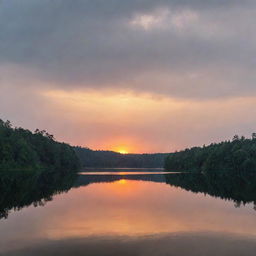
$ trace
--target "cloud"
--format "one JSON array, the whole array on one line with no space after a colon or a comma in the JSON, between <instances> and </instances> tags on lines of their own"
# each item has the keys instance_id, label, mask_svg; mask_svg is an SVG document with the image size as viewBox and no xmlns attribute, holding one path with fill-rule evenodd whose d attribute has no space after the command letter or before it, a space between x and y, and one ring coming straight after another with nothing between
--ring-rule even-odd
<instances>
[{"instance_id":1,"label":"cloud","mask_svg":"<svg viewBox=\"0 0 256 256\"><path fill-rule=\"evenodd\" d=\"M78 91L68 92L64 90L36 90L28 89L19 90L19 83L15 86L8 86L1 88L0 99L1 118L12 120L15 126L20 126L34 130L38 128L47 130L59 140L68 142L74 145L88 146L94 149L115 149L123 146L131 152L169 152L197 145L201 145L232 138L236 134L243 134L248 137L254 131L256 112L255 107L256 97L225 99L214 99L206 101L200 101L188 99L181 99L166 97L153 97L149 94L139 95L133 93L110 91L103 91L95 92L94 90L85 92Z\"/></svg>"},{"instance_id":2,"label":"cloud","mask_svg":"<svg viewBox=\"0 0 256 256\"><path fill-rule=\"evenodd\" d=\"M128 2L124 1L72 1L62 0L49 1L27 0L22 1L13 0L9 1L3 0L1 4L0 13L0 66L15 65L17 72L22 74L25 69L33 69L37 80L42 81L41 86L52 84L56 87L64 89L97 89L106 88L168 95L172 97L206 98L219 97L233 97L241 94L248 95L255 94L254 60L252 56L255 51L255 38L250 32L250 42L248 32L254 29L254 22L250 17L254 17L256 4L252 1L220 1L175 1L143 1L133 0ZM144 32L135 28L142 28ZM201 74L191 76L187 74ZM153 85L154 80L159 83Z\"/></svg>"},{"instance_id":3,"label":"cloud","mask_svg":"<svg viewBox=\"0 0 256 256\"><path fill-rule=\"evenodd\" d=\"M14 124L33 129L46 129L60 140L96 148L110 148L123 142L131 147L132 151L168 151L228 138L236 133L248 135L252 132L256 120L254 110L256 94L255 57L256 45L255 26L256 2L252 0L158 0L132 0L128 1L112 0L43 0L1 0L0 5L0 100L1 118L13 120Z\"/></svg>"},{"instance_id":4,"label":"cloud","mask_svg":"<svg viewBox=\"0 0 256 256\"><path fill-rule=\"evenodd\" d=\"M154 13L144 14L137 14L134 16L130 22L130 25L143 28L145 30L150 30L156 28L160 28L165 26L169 15L169 10L167 9L161 9Z\"/></svg>"},{"instance_id":5,"label":"cloud","mask_svg":"<svg viewBox=\"0 0 256 256\"><path fill-rule=\"evenodd\" d=\"M198 17L197 13L188 9L183 10L179 12L173 13L168 9L160 9L158 10L157 10L152 13L144 13L136 14L132 19L130 22L131 25L137 27L141 28L145 30L160 29L168 30L169 29L175 29L182 30L194 23L198 21Z\"/></svg>"}]
</instances>

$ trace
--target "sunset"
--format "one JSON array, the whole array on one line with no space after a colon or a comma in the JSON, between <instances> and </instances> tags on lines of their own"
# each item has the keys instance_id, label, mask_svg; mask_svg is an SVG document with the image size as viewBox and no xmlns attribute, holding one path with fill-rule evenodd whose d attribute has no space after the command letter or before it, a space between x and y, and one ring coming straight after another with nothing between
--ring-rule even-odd
<instances>
[{"instance_id":1,"label":"sunset","mask_svg":"<svg viewBox=\"0 0 256 256\"><path fill-rule=\"evenodd\" d=\"M54 255L73 256L159 256L163 255L170 256L254 256L256 248L256 225L254 220L256 207L256 36L255 29L256 0L26 0L0 0L0 242L0 256L49 256Z\"/></svg>"},{"instance_id":2,"label":"sunset","mask_svg":"<svg viewBox=\"0 0 256 256\"><path fill-rule=\"evenodd\" d=\"M15 126L20 126L33 130L44 129L55 135L57 139L75 145L88 147L95 150L118 150L118 144L125 145L131 153L154 152L171 152L193 146L198 146L228 139L235 134L249 135L254 132L256 92L253 65L254 39L254 24L251 20L256 9L253 1L237 2L225 1L221 4L214 1L142 1L140 5L135 1L125 3L121 1L57 1L3 0L0 7L2 36L0 47L1 51L0 66L0 105L2 120L10 119ZM246 40L249 34L251 40Z\"/></svg>"},{"instance_id":3,"label":"sunset","mask_svg":"<svg viewBox=\"0 0 256 256\"><path fill-rule=\"evenodd\" d=\"M128 151L123 149L119 149L119 150L116 151L120 153L122 154L125 154L130 153Z\"/></svg>"}]
</instances>

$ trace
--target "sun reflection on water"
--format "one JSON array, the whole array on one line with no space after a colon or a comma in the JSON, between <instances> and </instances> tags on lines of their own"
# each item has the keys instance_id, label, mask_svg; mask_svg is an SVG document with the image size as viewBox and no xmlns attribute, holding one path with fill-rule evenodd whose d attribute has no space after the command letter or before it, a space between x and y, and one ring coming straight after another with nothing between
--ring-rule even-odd
<instances>
[{"instance_id":1,"label":"sun reflection on water","mask_svg":"<svg viewBox=\"0 0 256 256\"><path fill-rule=\"evenodd\" d=\"M118 181L118 183L123 185L127 183L128 182L124 179L122 179Z\"/></svg>"}]
</instances>

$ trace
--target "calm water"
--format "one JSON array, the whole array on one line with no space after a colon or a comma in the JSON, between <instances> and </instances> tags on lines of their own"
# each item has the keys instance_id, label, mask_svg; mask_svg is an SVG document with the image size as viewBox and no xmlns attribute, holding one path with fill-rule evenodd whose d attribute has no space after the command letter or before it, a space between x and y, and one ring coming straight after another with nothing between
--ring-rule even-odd
<instances>
[{"instance_id":1,"label":"calm water","mask_svg":"<svg viewBox=\"0 0 256 256\"><path fill-rule=\"evenodd\" d=\"M255 255L256 249L256 212L254 208L256 185L251 177L244 178L208 177L190 174L168 174L156 173L160 170L152 170L141 173L135 172L126 171L95 173L91 170L89 174L69 175L52 175L39 176L31 175L9 178L2 178L1 183L0 194L0 255L9 256L28 256L69 255L73 256L90 255L134 255L165 255L182 256L193 255L197 256L214 255Z\"/></svg>"}]
</instances>

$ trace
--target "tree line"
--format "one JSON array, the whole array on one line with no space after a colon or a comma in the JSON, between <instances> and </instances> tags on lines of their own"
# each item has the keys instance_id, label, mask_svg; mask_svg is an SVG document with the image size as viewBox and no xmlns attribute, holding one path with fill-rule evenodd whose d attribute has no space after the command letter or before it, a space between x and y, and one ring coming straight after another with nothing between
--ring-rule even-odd
<instances>
[{"instance_id":1,"label":"tree line","mask_svg":"<svg viewBox=\"0 0 256 256\"><path fill-rule=\"evenodd\" d=\"M256 133L253 133L251 138L240 137L237 135L234 136L232 140L225 141L220 143L214 143L207 146L199 147L195 147L181 151L169 154L165 161L165 169L171 171L180 171L203 172L207 173L212 172L235 172L239 173L248 172L256 172Z\"/></svg>"},{"instance_id":2,"label":"tree line","mask_svg":"<svg viewBox=\"0 0 256 256\"><path fill-rule=\"evenodd\" d=\"M122 154L117 152L109 151L105 151L97 150L99 151L92 150L88 148L78 147L74 147L76 153L83 167L87 167L110 168L163 168L165 159L168 154L164 153L146 154Z\"/></svg>"},{"instance_id":3,"label":"tree line","mask_svg":"<svg viewBox=\"0 0 256 256\"><path fill-rule=\"evenodd\" d=\"M18 127L13 128L9 120L5 122L0 119L0 171L13 170L35 170L40 169L63 170L61 171L70 170L78 170L80 163L73 148L68 144L55 141L54 136L43 130L36 129L34 132Z\"/></svg>"}]
</instances>

